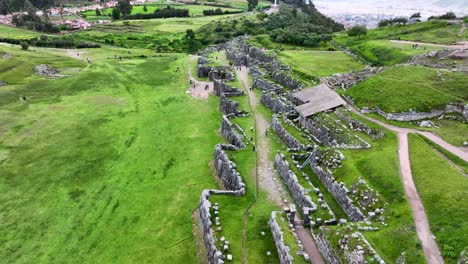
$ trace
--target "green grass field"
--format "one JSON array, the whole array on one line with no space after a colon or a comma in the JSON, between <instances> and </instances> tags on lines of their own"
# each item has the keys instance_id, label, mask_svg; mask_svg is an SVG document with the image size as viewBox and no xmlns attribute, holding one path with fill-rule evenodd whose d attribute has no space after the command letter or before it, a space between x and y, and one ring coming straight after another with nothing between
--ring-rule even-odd
<instances>
[{"instance_id":1,"label":"green grass field","mask_svg":"<svg viewBox=\"0 0 468 264\"><path fill-rule=\"evenodd\" d=\"M437 243L446 263L456 263L459 256L462 251L467 249L468 241L468 224L466 220L468 199L466 191L468 188L468 179L451 165L420 138L415 135L409 135L409 143L412 174L419 194L421 198L428 217L431 229L435 236Z\"/></svg>"},{"instance_id":2,"label":"green grass field","mask_svg":"<svg viewBox=\"0 0 468 264\"><path fill-rule=\"evenodd\" d=\"M421 44L418 50L412 49L412 44L399 44L390 42L389 40L404 40L449 45L464 40L465 35L459 35L461 24L450 24L444 21L434 21L424 22L403 26L398 26L381 28L369 30L366 36L360 37L349 37L346 32L341 32L334 35L334 41L341 46L346 47L363 59L374 65L392 65L405 62L412 56L424 53L433 50L442 49Z\"/></svg>"},{"instance_id":3,"label":"green grass field","mask_svg":"<svg viewBox=\"0 0 468 264\"><path fill-rule=\"evenodd\" d=\"M2 224L0 228L0 257L6 262L40 263L61 262L123 263L135 262L176 263L197 261L191 218L192 210L197 207L201 190L208 188L217 188L209 166L215 144L225 142L218 132L222 115L217 111L218 99L212 96L207 100L193 99L184 92L189 86L186 73L189 56L182 54L159 54L148 59L140 59L139 55L151 56L152 52L145 49L132 49L132 59L114 60L114 55L129 56L127 50L106 47L101 49L79 50L82 57L92 58L92 66L69 56L76 51L36 48L22 52L18 46L0 46L0 53L12 55L10 59L0 59L0 78L11 84L0 89L0 201ZM251 149L229 154L236 163L247 185L247 196L239 198L215 196L222 206L223 222L226 237L231 240L235 263L240 263L242 254L242 215L255 196L254 155ZM276 252L267 223L271 211L279 209L268 200L264 191L259 191L259 200L247 216L247 260L252 263L276 263ZM34 75L33 67L43 63L49 64L70 76L54 80ZM27 96L27 104L19 102L18 96ZM173 72L176 67L183 69L181 73ZM266 257L266 251L274 252L270 257ZM261 231L267 232L266 236L259 235ZM250 116L244 122L253 122Z\"/></svg>"},{"instance_id":4,"label":"green grass field","mask_svg":"<svg viewBox=\"0 0 468 264\"><path fill-rule=\"evenodd\" d=\"M28 39L36 37L38 37L42 34L36 32L27 30L25 29L17 28L0 24L0 37L8 38L23 39Z\"/></svg>"},{"instance_id":5,"label":"green grass field","mask_svg":"<svg viewBox=\"0 0 468 264\"><path fill-rule=\"evenodd\" d=\"M188 9L190 16L203 16L203 11L206 10L219 8L215 6L195 5L185 5L169 3L165 4L155 3L148 3L146 13L144 10L144 6L138 5L132 6L132 14L148 14L152 13L158 9L162 9L168 6L172 8L181 9ZM81 13L87 18L95 20L98 19L109 19L109 14L113 13L112 12L112 8L108 8L102 11L101 16L97 16L94 10L87 11ZM239 9L233 8L219 7L223 11L240 11Z\"/></svg>"},{"instance_id":6,"label":"green grass field","mask_svg":"<svg viewBox=\"0 0 468 264\"><path fill-rule=\"evenodd\" d=\"M391 68L364 81L346 91L346 95L352 97L359 108L366 107L372 108L377 106L382 110L386 112L402 112L411 109L422 112L434 109L444 109L448 103L457 102L466 102L468 99L468 76L462 73L452 72L417 66L400 66Z\"/></svg>"},{"instance_id":7,"label":"green grass field","mask_svg":"<svg viewBox=\"0 0 468 264\"><path fill-rule=\"evenodd\" d=\"M407 263L424 263L424 256L418 239L416 235L413 219L411 215L411 211L405 195L399 171L398 156L398 144L396 134L390 131L384 129L385 133L385 137L379 140L373 141L369 138L361 134L359 135L372 144L372 148L364 150L341 150L346 157L341 168L337 169L335 174L337 179L346 183L347 186L357 182L359 177L362 177L374 190L378 192L386 203L386 213L389 218L384 222L388 225L377 232L365 232L363 233L380 255L389 263L395 263L396 259L405 251ZM375 124L369 122L351 113L346 113L373 128L383 128Z\"/></svg>"},{"instance_id":8,"label":"green grass field","mask_svg":"<svg viewBox=\"0 0 468 264\"><path fill-rule=\"evenodd\" d=\"M281 61L291 66L293 70L306 73L311 74L317 77L323 77L338 73L342 73L354 70L360 70L365 66L343 52L339 51L334 52L326 51L302 50L286 50L282 52L277 52Z\"/></svg>"}]
</instances>

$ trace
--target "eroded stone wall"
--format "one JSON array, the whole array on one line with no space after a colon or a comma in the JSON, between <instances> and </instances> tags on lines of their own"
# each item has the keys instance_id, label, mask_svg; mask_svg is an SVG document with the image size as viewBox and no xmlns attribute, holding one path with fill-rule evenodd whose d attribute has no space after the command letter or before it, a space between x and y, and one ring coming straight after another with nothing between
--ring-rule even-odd
<instances>
[{"instance_id":1,"label":"eroded stone wall","mask_svg":"<svg viewBox=\"0 0 468 264\"><path fill-rule=\"evenodd\" d=\"M277 250L280 261L281 264L292 264L293 262L293 258L289 252L290 252L290 247L286 246L281 228L277 222L276 217L276 216L278 212L274 211L273 211L270 218L269 223L269 224L272 234Z\"/></svg>"},{"instance_id":2,"label":"eroded stone wall","mask_svg":"<svg viewBox=\"0 0 468 264\"><path fill-rule=\"evenodd\" d=\"M285 129L282 125L280 120L279 120L277 115L274 115L272 119L271 126L271 127L278 135L289 148L296 149L301 149L299 150L305 149L305 146L301 143Z\"/></svg>"},{"instance_id":3,"label":"eroded stone wall","mask_svg":"<svg viewBox=\"0 0 468 264\"><path fill-rule=\"evenodd\" d=\"M235 96L239 96L243 94L243 91L242 91L237 88L233 87L221 80L214 79L214 93L216 96L220 96L224 93L227 97Z\"/></svg>"},{"instance_id":4,"label":"eroded stone wall","mask_svg":"<svg viewBox=\"0 0 468 264\"><path fill-rule=\"evenodd\" d=\"M235 163L231 161L225 151L225 149L232 149L234 148L221 144L215 145L214 158L214 166L216 170L218 176L222 181L225 189L228 190L236 191L236 196L244 195L246 190L245 184L243 182L239 172L237 171L237 167Z\"/></svg>"},{"instance_id":5,"label":"eroded stone wall","mask_svg":"<svg viewBox=\"0 0 468 264\"><path fill-rule=\"evenodd\" d=\"M207 253L208 263L211 264L215 264L224 263L224 257L221 251L217 250L215 243L216 241L212 227L212 217L210 212L211 204L209 200L210 196L210 190L204 190L201 195L199 205L199 222L202 239Z\"/></svg>"},{"instance_id":6,"label":"eroded stone wall","mask_svg":"<svg viewBox=\"0 0 468 264\"><path fill-rule=\"evenodd\" d=\"M232 114L236 115L239 113L238 109L239 103L235 101L230 100L223 92L220 97L220 101L219 108L220 112L224 113L226 115Z\"/></svg>"},{"instance_id":7,"label":"eroded stone wall","mask_svg":"<svg viewBox=\"0 0 468 264\"><path fill-rule=\"evenodd\" d=\"M286 158L283 154L277 153L275 160L275 166L279 174L280 174L287 186L296 203L300 206L301 210L305 208L309 208L309 212L314 212L317 210L317 206L312 201L311 197L306 194L304 188L300 184L295 173L290 170L289 164L286 160Z\"/></svg>"},{"instance_id":8,"label":"eroded stone wall","mask_svg":"<svg viewBox=\"0 0 468 264\"><path fill-rule=\"evenodd\" d=\"M287 104L280 99L276 94L268 92L263 92L260 99L260 102L272 110L273 112L278 113L285 113L290 111L293 110L293 106Z\"/></svg>"},{"instance_id":9,"label":"eroded stone wall","mask_svg":"<svg viewBox=\"0 0 468 264\"><path fill-rule=\"evenodd\" d=\"M242 140L242 137L234 130L232 122L229 119L227 115L223 115L222 119L221 130L221 134L227 139L229 143L239 148L245 148L245 146Z\"/></svg>"}]
</instances>

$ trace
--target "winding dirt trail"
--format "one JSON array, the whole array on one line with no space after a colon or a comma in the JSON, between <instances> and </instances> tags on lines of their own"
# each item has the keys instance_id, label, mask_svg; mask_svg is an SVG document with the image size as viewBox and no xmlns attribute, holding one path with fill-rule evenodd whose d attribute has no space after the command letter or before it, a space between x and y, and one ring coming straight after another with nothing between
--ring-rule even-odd
<instances>
[{"instance_id":1,"label":"winding dirt trail","mask_svg":"<svg viewBox=\"0 0 468 264\"><path fill-rule=\"evenodd\" d=\"M250 106L254 112L256 127L256 134L257 144L256 148L257 154L257 173L260 187L266 190L269 194L269 198L277 204L283 207L288 205L282 199L283 196L279 182L275 181L276 175L273 169L273 162L269 160L270 154L269 144L265 133L270 126L270 122L265 119L262 114L256 110L259 103L259 101L254 91L250 91L248 84L248 67L243 66L237 70L237 75L240 81L243 83L244 89L249 97ZM322 257L311 235L304 227L297 225L296 227L296 231L300 240L303 245L305 250L313 264L324 264Z\"/></svg>"},{"instance_id":2,"label":"winding dirt trail","mask_svg":"<svg viewBox=\"0 0 468 264\"><path fill-rule=\"evenodd\" d=\"M365 115L355 108L348 105L348 108L352 110L353 112L366 119L398 133L398 152L400 168L400 172L402 179L406 196L409 202L416 228L417 235L421 242L426 260L428 264L443 264L444 262L439 249L430 230L429 223L421 200L419 196L412 176L408 142L408 133L416 133L421 134L429 138L437 144L461 158L466 158L467 153L451 145L429 132L423 132L412 129L402 128L387 124L379 120Z\"/></svg>"}]
</instances>

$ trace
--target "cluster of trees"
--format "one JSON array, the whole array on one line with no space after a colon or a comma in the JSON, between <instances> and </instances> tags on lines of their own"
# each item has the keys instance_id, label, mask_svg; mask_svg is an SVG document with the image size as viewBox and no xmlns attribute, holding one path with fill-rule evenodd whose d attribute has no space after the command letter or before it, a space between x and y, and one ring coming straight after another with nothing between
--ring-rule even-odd
<instances>
[{"instance_id":1,"label":"cluster of trees","mask_svg":"<svg viewBox=\"0 0 468 264\"><path fill-rule=\"evenodd\" d=\"M169 6L165 7L167 8L159 9L155 10L153 13L147 14L140 14L126 15L122 18L127 19L146 19L161 18L182 17L189 17L189 10L187 9L180 9L172 8Z\"/></svg>"},{"instance_id":2,"label":"cluster of trees","mask_svg":"<svg viewBox=\"0 0 468 264\"><path fill-rule=\"evenodd\" d=\"M349 28L347 32L348 36L355 37L356 35L359 39L362 36L367 35L367 28L363 25L356 25L350 28Z\"/></svg>"},{"instance_id":3,"label":"cluster of trees","mask_svg":"<svg viewBox=\"0 0 468 264\"><path fill-rule=\"evenodd\" d=\"M212 10L214 9L203 10L203 14L206 16L220 15L233 14L240 13L243 11L231 11L227 10L223 11L219 8L215 8L217 9Z\"/></svg>"},{"instance_id":4,"label":"cluster of trees","mask_svg":"<svg viewBox=\"0 0 468 264\"><path fill-rule=\"evenodd\" d=\"M389 19L385 19L380 21L378 25L378 27L383 27L390 26L390 27L394 25L403 25L403 26L407 24L408 23L408 19L404 17L395 17L397 18ZM414 15L416 15L415 13Z\"/></svg>"},{"instance_id":5,"label":"cluster of trees","mask_svg":"<svg viewBox=\"0 0 468 264\"><path fill-rule=\"evenodd\" d=\"M36 11L32 5L27 7L27 14L15 15L13 16L12 21L13 24L18 27L23 27L28 29L46 33L59 33L60 29L56 26L52 24L49 20L47 16L45 16L42 18L36 15Z\"/></svg>"},{"instance_id":6,"label":"cluster of trees","mask_svg":"<svg viewBox=\"0 0 468 264\"><path fill-rule=\"evenodd\" d=\"M128 16L130 15L132 10L132 6L130 2L130 0L119 0L116 6L113 8L111 16L113 20L118 20L123 16Z\"/></svg>"},{"instance_id":7,"label":"cluster of trees","mask_svg":"<svg viewBox=\"0 0 468 264\"><path fill-rule=\"evenodd\" d=\"M76 43L72 38L68 37L50 37L42 34L39 38L23 39L23 40L12 38L0 38L0 42L11 43L9 44L21 45L22 49L27 50L31 46L43 47L64 48L98 48L102 47L98 44L87 42L80 42Z\"/></svg>"},{"instance_id":8,"label":"cluster of trees","mask_svg":"<svg viewBox=\"0 0 468 264\"><path fill-rule=\"evenodd\" d=\"M451 19L455 19L457 18L455 14L452 12L446 12L448 13L438 16L431 16L427 19L429 20L438 19L444 19L448 20Z\"/></svg>"},{"instance_id":9,"label":"cluster of trees","mask_svg":"<svg viewBox=\"0 0 468 264\"><path fill-rule=\"evenodd\" d=\"M32 7L41 9L48 8L55 5L55 1L53 0L0 0L0 14L4 15L10 13L21 11L25 11L30 8Z\"/></svg>"},{"instance_id":10,"label":"cluster of trees","mask_svg":"<svg viewBox=\"0 0 468 264\"><path fill-rule=\"evenodd\" d=\"M337 23L331 19L320 14L315 8L309 7L300 10L294 8L283 6L279 12L269 15L262 13L257 15L257 20L244 18L221 21L216 21L203 26L197 33L197 38L204 45L221 43L227 41L231 38L246 34L254 36L263 34L267 34L274 41L280 43L285 43L311 47L315 47L325 43L331 41L333 32L340 31L344 29L342 25Z\"/></svg>"}]
</instances>

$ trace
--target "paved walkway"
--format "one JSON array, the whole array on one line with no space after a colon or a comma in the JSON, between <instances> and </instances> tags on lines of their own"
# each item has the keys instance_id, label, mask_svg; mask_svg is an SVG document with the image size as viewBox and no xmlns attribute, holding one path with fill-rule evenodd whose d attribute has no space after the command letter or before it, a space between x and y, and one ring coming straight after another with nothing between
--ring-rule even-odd
<instances>
[{"instance_id":1,"label":"paved walkway","mask_svg":"<svg viewBox=\"0 0 468 264\"><path fill-rule=\"evenodd\" d=\"M250 106L254 112L257 134L257 146L256 146L258 166L258 175L260 187L266 190L270 199L283 208L283 207L288 205L281 199L282 196L281 185L273 179L276 178L276 174L273 169L273 163L270 159L270 150L266 136L265 131L270 127L270 123L261 114L256 111L259 101L256 96L255 92L251 91L248 85L248 67L243 66L236 72L239 79L243 84L249 98ZM309 231L303 227L297 226L296 231L302 244L303 244L306 252L309 256L313 264L324 264L322 257Z\"/></svg>"},{"instance_id":2,"label":"paved walkway","mask_svg":"<svg viewBox=\"0 0 468 264\"><path fill-rule=\"evenodd\" d=\"M390 130L394 131L398 133L398 150L400 170L405 192L411 208L414 221L415 221L416 231L422 245L426 260L428 264L443 264L444 262L439 249L430 230L429 223L421 200L419 196L413 180L409 155L408 137L408 133L415 133L422 134L434 141L433 139L437 139L437 144L453 153L456 152L463 157L465 153L459 153L461 150L451 145L429 132L423 132L412 129L402 128L387 124L379 120L365 115L355 108L348 105L348 107L355 113Z\"/></svg>"}]
</instances>

